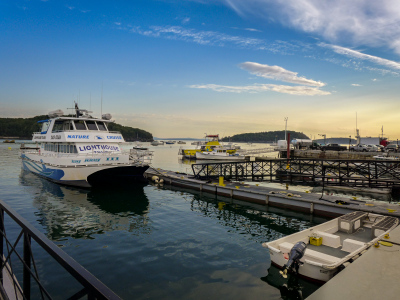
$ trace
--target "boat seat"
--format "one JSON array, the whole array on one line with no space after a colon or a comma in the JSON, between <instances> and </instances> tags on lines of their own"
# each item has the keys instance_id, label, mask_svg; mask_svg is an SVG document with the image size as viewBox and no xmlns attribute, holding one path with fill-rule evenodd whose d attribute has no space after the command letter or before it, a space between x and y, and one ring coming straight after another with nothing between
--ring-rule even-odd
<instances>
[{"instance_id":1,"label":"boat seat","mask_svg":"<svg viewBox=\"0 0 400 300\"><path fill-rule=\"evenodd\" d=\"M326 254L313 250L306 248L304 256L301 260L301 261L308 260L318 262L320 263L331 264L335 263L341 260L341 258ZM289 253L292 248L294 244L286 242L282 242L284 243L279 244L279 248L282 252L283 253Z\"/></svg>"},{"instance_id":2,"label":"boat seat","mask_svg":"<svg viewBox=\"0 0 400 300\"><path fill-rule=\"evenodd\" d=\"M318 236L322 237L322 245L329 246L327 247L337 248L341 246L340 239L341 238L337 235L336 235L321 231L317 231L315 232Z\"/></svg>"},{"instance_id":3,"label":"boat seat","mask_svg":"<svg viewBox=\"0 0 400 300\"><path fill-rule=\"evenodd\" d=\"M343 246L341 250L347 252L351 253L352 252L356 250L365 245L365 244L366 243L351 239L345 239L343 242Z\"/></svg>"}]
</instances>

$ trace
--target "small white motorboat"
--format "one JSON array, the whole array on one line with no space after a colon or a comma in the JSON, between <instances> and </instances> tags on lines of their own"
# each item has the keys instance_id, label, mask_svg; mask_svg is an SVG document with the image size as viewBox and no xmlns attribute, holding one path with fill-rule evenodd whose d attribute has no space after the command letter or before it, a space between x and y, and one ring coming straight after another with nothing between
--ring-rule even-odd
<instances>
[{"instance_id":1,"label":"small white motorboat","mask_svg":"<svg viewBox=\"0 0 400 300\"><path fill-rule=\"evenodd\" d=\"M197 152L195 153L196 157L196 159L200 159L219 160L245 160L245 156L234 153L230 153L225 149L214 149L213 151Z\"/></svg>"},{"instance_id":2,"label":"small white motorboat","mask_svg":"<svg viewBox=\"0 0 400 300\"><path fill-rule=\"evenodd\" d=\"M165 143L155 140L152 142L151 141L151 145L154 146L162 145Z\"/></svg>"},{"instance_id":3,"label":"small white motorboat","mask_svg":"<svg viewBox=\"0 0 400 300\"><path fill-rule=\"evenodd\" d=\"M284 278L288 270L296 272L301 276L321 283L326 282L342 269L346 266L345 265L364 253L365 250L375 244L398 225L399 221L398 218L359 211L356 211L311 228L302 231L279 239L271 242L263 243L263 247L268 248L270 255L272 264L284 270L280 272Z\"/></svg>"}]
</instances>

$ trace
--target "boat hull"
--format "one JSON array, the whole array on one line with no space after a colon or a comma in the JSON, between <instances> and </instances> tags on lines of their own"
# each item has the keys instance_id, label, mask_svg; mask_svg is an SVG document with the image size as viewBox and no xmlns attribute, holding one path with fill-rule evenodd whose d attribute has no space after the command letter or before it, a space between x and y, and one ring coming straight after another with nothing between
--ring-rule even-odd
<instances>
[{"instance_id":1,"label":"boat hull","mask_svg":"<svg viewBox=\"0 0 400 300\"><path fill-rule=\"evenodd\" d=\"M215 160L237 161L244 161L245 159L245 157L244 156L232 155L228 154L230 153L224 153L221 155L217 153L211 152L197 152L195 155L196 159Z\"/></svg>"},{"instance_id":2,"label":"boat hull","mask_svg":"<svg viewBox=\"0 0 400 300\"><path fill-rule=\"evenodd\" d=\"M65 185L88 188L98 186L127 184L138 181L142 182L146 181L143 175L149 166L147 165L136 165L128 164L119 166L113 165L71 166L56 166L43 163L39 161L35 161L22 157L22 168L50 181Z\"/></svg>"}]
</instances>

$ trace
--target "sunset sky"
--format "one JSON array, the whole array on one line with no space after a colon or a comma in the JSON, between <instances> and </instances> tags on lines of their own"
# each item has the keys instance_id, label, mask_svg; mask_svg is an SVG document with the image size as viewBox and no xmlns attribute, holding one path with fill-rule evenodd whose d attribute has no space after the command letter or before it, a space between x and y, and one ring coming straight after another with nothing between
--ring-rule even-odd
<instances>
[{"instance_id":1,"label":"sunset sky","mask_svg":"<svg viewBox=\"0 0 400 300\"><path fill-rule=\"evenodd\" d=\"M248 132L285 130L284 118L288 117L288 129L302 132L311 137L325 134L329 137L355 137L356 115L361 136L378 136L383 126L385 136L394 139L400 138L400 6L398 0L351 0L138 0L126 1L2 0L0 6L0 117L30 117L58 109L68 113L74 101L79 101L81 108L93 109L93 116L99 116L101 111L101 95L103 89L103 113L110 112L117 123L143 129L160 138L177 137L201 138L206 133L218 133L225 136Z\"/></svg>"}]
</instances>

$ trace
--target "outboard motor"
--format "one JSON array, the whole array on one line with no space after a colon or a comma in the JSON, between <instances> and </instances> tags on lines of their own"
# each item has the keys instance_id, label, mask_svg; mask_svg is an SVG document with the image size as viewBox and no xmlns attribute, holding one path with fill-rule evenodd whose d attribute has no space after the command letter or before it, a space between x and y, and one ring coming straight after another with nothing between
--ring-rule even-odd
<instances>
[{"instance_id":1,"label":"outboard motor","mask_svg":"<svg viewBox=\"0 0 400 300\"><path fill-rule=\"evenodd\" d=\"M293 267L297 274L301 263L300 260L304 255L307 245L303 242L297 242L290 251L289 256L288 262L284 265L284 270L279 272L283 278L287 278L287 274L288 270L293 270Z\"/></svg>"}]
</instances>

